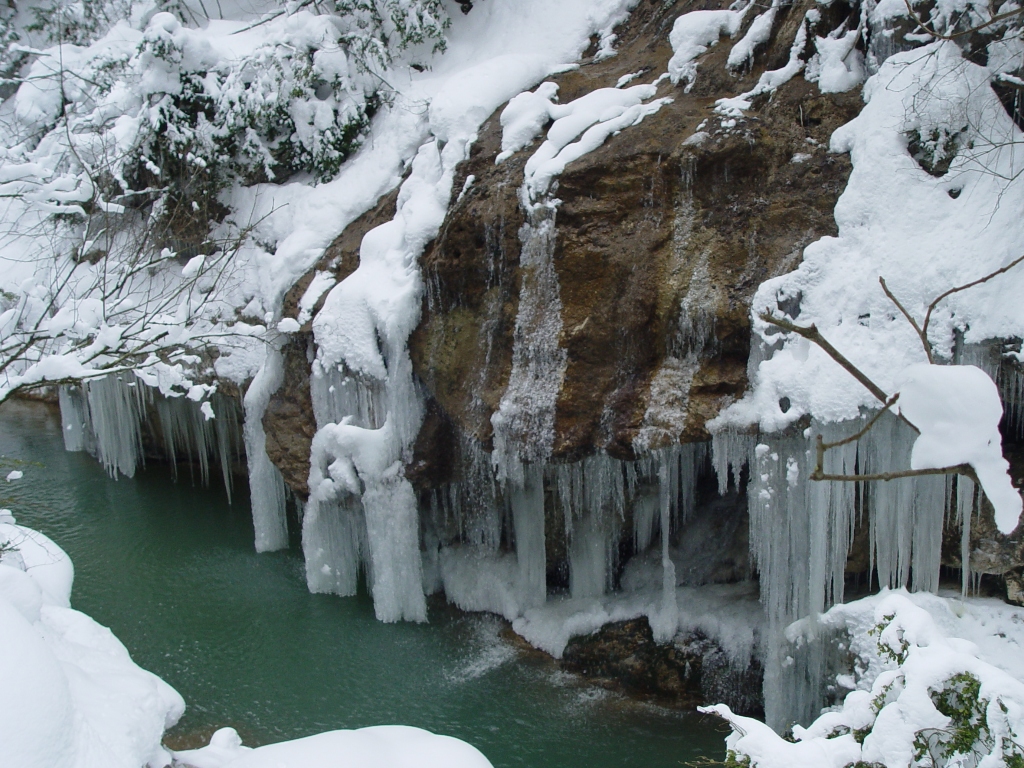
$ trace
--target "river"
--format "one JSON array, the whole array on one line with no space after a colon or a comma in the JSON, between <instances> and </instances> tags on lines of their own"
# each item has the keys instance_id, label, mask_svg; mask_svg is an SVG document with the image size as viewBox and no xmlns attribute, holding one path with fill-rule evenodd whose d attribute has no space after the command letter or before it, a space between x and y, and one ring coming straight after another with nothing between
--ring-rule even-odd
<instances>
[{"instance_id":1,"label":"river","mask_svg":"<svg viewBox=\"0 0 1024 768\"><path fill-rule=\"evenodd\" d=\"M189 709L165 740L173 748L200 746L218 726L233 725L251 747L326 730L395 723L411 725L462 738L480 749L496 767L557 768L666 767L723 756L722 729L707 718L629 700L559 671L550 658L518 648L501 637L505 623L491 616L463 614L435 598L429 602L429 624L383 624L375 620L369 597L342 598L308 594L298 542L288 551L256 555L248 500L239 488L230 506L221 487L204 488L192 482L185 467L176 481L167 466L149 466L131 479L112 480L90 456L63 451L58 413L47 405L14 401L0 406L0 507L10 507L19 522L45 533L68 552L76 567L72 605L113 630L137 663L161 676L184 696ZM24 471L23 479L8 483L3 479L12 468Z\"/></svg>"}]
</instances>

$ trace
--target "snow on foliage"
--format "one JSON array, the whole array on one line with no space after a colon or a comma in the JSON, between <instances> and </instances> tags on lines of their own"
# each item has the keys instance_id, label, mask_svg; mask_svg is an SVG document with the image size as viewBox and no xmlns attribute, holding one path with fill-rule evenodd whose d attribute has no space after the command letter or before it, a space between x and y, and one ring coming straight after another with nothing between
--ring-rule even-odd
<instances>
[{"instance_id":1,"label":"snow on foliage","mask_svg":"<svg viewBox=\"0 0 1024 768\"><path fill-rule=\"evenodd\" d=\"M835 607L821 617L817 628L809 618L790 628L790 640L816 643L815 634L827 629L841 632L854 656L854 670L837 678L850 691L839 706L825 712L806 728L794 726L791 740L785 740L761 722L734 714L724 704L703 709L727 719L734 732L726 739L731 761L754 768L843 768L854 765L881 765L890 768L968 765L989 768L1015 768L1024 763L1024 684L1020 679L1019 661L1023 639L1021 612L993 599L961 601L929 595L884 590L881 594ZM1003 634L990 636L996 626Z\"/></svg>"},{"instance_id":2,"label":"snow on foliage","mask_svg":"<svg viewBox=\"0 0 1024 768\"><path fill-rule=\"evenodd\" d=\"M0 396L42 382L84 378L129 367L150 371L184 390L209 373L195 353L221 341L225 349L252 347L252 324L237 323L239 314L264 320L251 280L254 209L232 210L231 190L259 182L281 182L298 175L319 183L332 178L365 137L371 116L393 97L385 75L397 55L424 56L444 48L448 19L439 0L358 0L336 3L334 13L315 13L307 2L285 12L271 6L254 20L215 19L191 28L181 21L192 16L187 4L171 4L181 18L150 3L83 0L77 3L53 3L5 19L5 34L36 45L14 44L0 58L3 70L22 74L17 92L4 104L0 126L0 193L4 201L0 257L13 265L0 282Z\"/></svg>"}]
</instances>

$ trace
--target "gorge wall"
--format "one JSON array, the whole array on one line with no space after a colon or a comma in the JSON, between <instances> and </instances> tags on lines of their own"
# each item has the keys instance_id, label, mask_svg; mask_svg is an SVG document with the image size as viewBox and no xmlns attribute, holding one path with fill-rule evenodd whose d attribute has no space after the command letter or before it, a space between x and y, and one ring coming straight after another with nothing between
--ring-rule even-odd
<instances>
[{"instance_id":1,"label":"gorge wall","mask_svg":"<svg viewBox=\"0 0 1024 768\"><path fill-rule=\"evenodd\" d=\"M578 670L687 705L712 698L745 712L758 709L749 678L759 676L767 636L806 612L808 590L825 603L824 577L839 598L844 580L935 588L941 565L1005 578L1010 598L1020 600L1021 538L1000 533L983 498L976 513L943 479L926 494L941 542L911 569L896 544L881 567L877 517L901 500L893 495L806 490L809 428L829 429L806 416L774 435L750 429L716 431L713 457L708 423L749 391L751 374L774 350L751 335L751 303L764 282L796 270L808 245L839 234L835 208L852 175L849 154L828 151L832 135L862 112L860 77L851 64L846 91L832 92L798 73L819 51L856 29L848 55L877 69L888 56L918 44L904 20L871 28L861 4L797 2L724 17L689 76L673 82L677 19L691 11L726 11L722 4L641 0L615 32L614 56L598 37L580 62L538 88L566 107L607 89L647 85L646 112L567 164L537 195L528 182L545 147L542 124L532 141L508 151L506 104L483 121L454 171L444 219L415 262L423 285L419 318L405 348L377 326L382 375L376 376L324 355L323 329L314 326L332 291L351 277L414 192L396 188L350 224L285 295L281 316L294 324L271 353L280 385L268 386L261 418L266 453L306 515L303 535L310 589L351 595L365 579L385 620L424 618L423 596L443 591L459 607L503 614L521 636ZM978 345L956 353L990 371L1008 405L1003 435L1019 481L1020 378L1016 364ZM357 461L370 435L389 441L382 466L368 468ZM808 534L814 510L841 507L849 518ZM790 533L783 568L766 575L774 539ZM778 310L795 319L801 312L800 294L778 300ZM316 439L327 428L347 452L322 450ZM750 516L764 494L779 519ZM146 405L122 394L121 406L143 420ZM404 182L412 188L424 171L410 160ZM744 109L722 107L739 93L750 97ZM921 171L934 176L934 158L920 156ZM392 435L412 425L415 433L403 443ZM769 618L757 608L757 577ZM438 138L434 155L442 157L449 143ZM867 460L853 450L847 469ZM815 558L827 551L831 573ZM800 702L788 710L818 711Z\"/></svg>"}]
</instances>

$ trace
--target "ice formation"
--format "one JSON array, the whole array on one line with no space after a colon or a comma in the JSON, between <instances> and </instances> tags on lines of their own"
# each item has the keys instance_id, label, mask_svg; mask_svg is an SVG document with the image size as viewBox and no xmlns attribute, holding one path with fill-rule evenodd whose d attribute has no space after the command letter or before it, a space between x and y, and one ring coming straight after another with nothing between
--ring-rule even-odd
<instances>
[{"instance_id":1,"label":"ice formation","mask_svg":"<svg viewBox=\"0 0 1024 768\"><path fill-rule=\"evenodd\" d=\"M288 542L285 502L285 486L279 471L266 454L265 435L262 420L271 396L281 385L283 378L282 363L280 351L270 347L267 351L264 363L250 384L244 399L244 413L243 433L248 470L256 551L261 552L278 550L286 547Z\"/></svg>"},{"instance_id":2,"label":"ice formation","mask_svg":"<svg viewBox=\"0 0 1024 768\"><path fill-rule=\"evenodd\" d=\"M161 438L163 451L177 471L178 460L186 459L190 467L198 464L201 482L208 483L210 460L217 461L229 499L232 487L232 464L240 458L242 439L238 421L238 406L230 397L214 394L201 402L186 396L165 396L133 373L125 372L60 387L58 393L65 449L72 452L86 451L95 456L113 478L120 474L131 478L140 464L144 463L143 424L149 424Z\"/></svg>"},{"instance_id":3,"label":"ice formation","mask_svg":"<svg viewBox=\"0 0 1024 768\"><path fill-rule=\"evenodd\" d=\"M842 598L843 570L854 527L867 516L873 569L882 586L937 589L943 517L950 508L961 523L965 591L970 577L969 536L976 496L970 480L928 476L861 484L806 481L815 464L813 438L820 434L828 442L857 433L879 401L819 348L760 319L761 312L787 313L791 322L816 328L886 392L894 393L907 386L908 408L900 410L921 434L891 415L884 416L861 440L826 452L824 474L870 474L965 463L982 466L1002 531L1013 530L1020 513L1020 496L1009 484L997 429L1002 411L992 380L974 367L917 365L924 356L919 336L878 287L881 274L913 314L945 291L995 270L1017 254L1005 202L1021 191L1002 182L994 170L1012 177L1016 162L1007 148L1018 131L984 83L989 74L964 60L955 46L935 42L911 53L893 54L865 86L866 107L854 121L833 134L832 150L851 152L854 170L835 211L840 235L810 245L798 270L763 283L754 299L753 316L757 334L751 356L752 390L709 425L714 434L714 461L722 490L748 465L752 552L758 567L771 637L778 639L790 622L818 614ZM949 297L933 318L929 340L942 361L966 363L986 356L977 345L985 339L1021 335L1020 303L1008 298L1019 290L1021 275L1011 272L992 282ZM782 649L766 660L765 694L768 723L777 729L813 718L823 702L819 671L825 667L825 641L805 644L795 664ZM905 135L964 121L969 113L974 152L959 151L947 177L931 177L908 155ZM849 39L839 36L815 43L821 57L808 74L824 90L841 90L861 78ZM987 360L988 375L1000 381L1006 402L1012 404L1017 378L1012 362ZM719 111L739 115L745 107L736 101L719 103ZM954 349L954 328L967 344ZM947 191L970 192L969 202Z\"/></svg>"}]
</instances>

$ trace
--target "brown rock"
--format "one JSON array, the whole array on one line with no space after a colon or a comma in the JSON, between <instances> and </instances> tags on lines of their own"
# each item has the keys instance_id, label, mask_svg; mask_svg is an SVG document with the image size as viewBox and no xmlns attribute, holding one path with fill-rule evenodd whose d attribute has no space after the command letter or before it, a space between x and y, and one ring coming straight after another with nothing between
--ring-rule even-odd
<instances>
[{"instance_id":1,"label":"brown rock","mask_svg":"<svg viewBox=\"0 0 1024 768\"><path fill-rule=\"evenodd\" d=\"M636 441L650 447L708 438L703 424L746 388L750 297L761 281L794 267L805 244L835 231L832 210L850 172L847 158L828 155L819 144L860 109L859 95L820 96L815 86L794 79L735 130L686 143L713 108L713 96L732 95L755 83L759 68L738 80L722 74L728 45L709 52L692 95L663 82L658 93L675 101L568 167L558 180L557 238L554 259L562 300L562 340L569 361L557 405L553 459L575 460L602 448L618 458L633 458ZM475 181L451 209L437 241L421 261L429 291L422 323L410 344L415 366L430 392L459 430L489 445L491 420L508 380L519 288L518 231L524 219L516 195L528 149L496 167L501 135L496 113L485 125L455 187L471 174ZM624 73L646 71L636 82L653 81L672 55L667 32L684 5L642 2L620 33L619 55L558 77L562 102L615 82ZM801 18L804 11L794 7L782 23ZM782 46L788 51L792 35L769 45ZM795 154L807 155L804 162L790 162Z\"/></svg>"},{"instance_id":2,"label":"brown rock","mask_svg":"<svg viewBox=\"0 0 1024 768\"><path fill-rule=\"evenodd\" d=\"M580 674L608 687L636 696L651 698L672 706L687 708L713 703L725 703L737 712L749 715L760 715L763 707L761 689L762 668L756 659L750 659L748 664L733 664L721 648L699 632L677 636L671 643L657 644L646 617L632 620L607 624L595 633L573 638L566 647L560 663L565 670Z\"/></svg>"}]
</instances>

